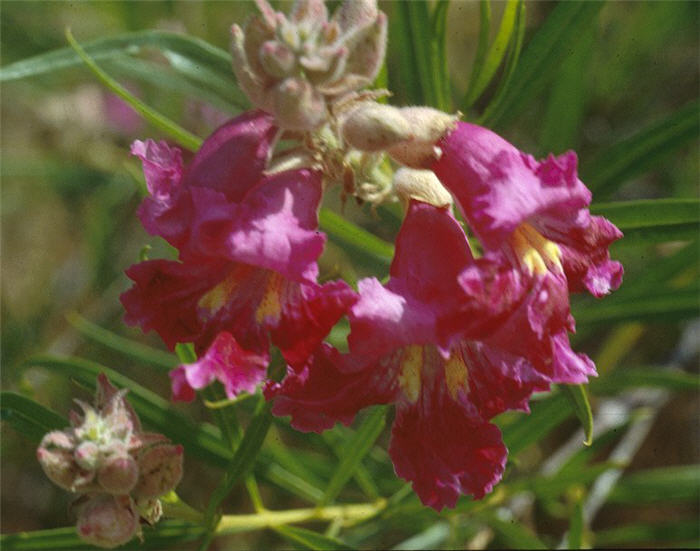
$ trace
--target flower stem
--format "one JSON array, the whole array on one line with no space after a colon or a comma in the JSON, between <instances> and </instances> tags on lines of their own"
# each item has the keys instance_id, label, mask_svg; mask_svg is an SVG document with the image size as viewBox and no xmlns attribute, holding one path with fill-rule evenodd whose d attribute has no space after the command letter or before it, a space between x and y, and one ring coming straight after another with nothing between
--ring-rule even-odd
<instances>
[{"instance_id":1,"label":"flower stem","mask_svg":"<svg viewBox=\"0 0 700 551\"><path fill-rule=\"evenodd\" d=\"M264 510L256 514L240 515L226 515L222 516L216 528L215 535L220 535L269 528L289 524L301 523L313 521L338 521L344 524L348 522L364 520L373 516L385 509L387 503L385 499L380 499L373 503L328 506L316 508L297 509L277 511Z\"/></svg>"}]
</instances>

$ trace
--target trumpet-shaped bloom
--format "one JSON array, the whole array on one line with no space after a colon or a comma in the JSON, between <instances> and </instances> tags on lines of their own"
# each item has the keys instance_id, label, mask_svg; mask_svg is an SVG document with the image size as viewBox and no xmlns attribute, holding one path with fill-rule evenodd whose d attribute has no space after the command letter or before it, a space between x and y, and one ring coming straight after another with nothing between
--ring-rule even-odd
<instances>
[{"instance_id":1,"label":"trumpet-shaped bloom","mask_svg":"<svg viewBox=\"0 0 700 551\"><path fill-rule=\"evenodd\" d=\"M488 420L507 409L526 409L531 393L549 388L550 382L580 382L594 372L592 364L571 352L566 331L569 322L568 301L535 311L547 280L531 278L505 264L499 255L473 260L463 230L447 209L412 201L397 240L390 281L384 286L372 277L359 282L359 299L350 312L349 354L343 355L328 347L321 348L301 369L291 370L281 383L269 383L266 389L267 398L275 398L273 413L292 416L292 425L301 430L324 430L337 421L349 423L358 410L370 404L395 403L397 408L390 451L397 473L410 481L423 502L437 509L454 505L460 493L480 498L501 478L507 454L497 427ZM546 306L557 297L547 295ZM514 342L505 342L506 331Z\"/></svg>"},{"instance_id":2,"label":"trumpet-shaped bloom","mask_svg":"<svg viewBox=\"0 0 700 551\"><path fill-rule=\"evenodd\" d=\"M586 289L597 298L617 288L621 282L623 270L621 264L609 259L608 245L623 236L621 232L605 218L590 215L591 193L577 176L577 159L574 152L568 152L558 157L551 156L540 162L522 152L492 131L473 124L459 122L456 129L443 138L439 144L442 154L432 167L443 184L452 192L469 224L488 250L505 250L513 262L525 267L530 273L548 270L565 272L569 290L576 292Z\"/></svg>"},{"instance_id":3,"label":"trumpet-shaped bloom","mask_svg":"<svg viewBox=\"0 0 700 551\"><path fill-rule=\"evenodd\" d=\"M270 338L282 351L287 361L296 365L305 359L356 299L356 295L343 281L317 285L317 262L326 238L318 229L317 211L322 193L320 173L302 168L267 176L263 171L275 132L268 115L254 111L231 120L208 137L187 168L183 165L180 151L164 143L136 142L131 151L141 158L150 194L139 211L146 230L160 236L179 249L179 261L151 260L134 265L126 273L135 283L121 298L127 312L126 322L157 332L171 349L179 342L193 342L199 354L207 350L221 332L227 332L241 352L220 354L216 348L195 364L179 368L173 375L175 397L187 400L205 379L204 372L223 378L228 393L240 391L239 380L263 379L264 369L251 369L251 360L256 366L266 359ZM219 367L223 357L232 363L227 370Z\"/></svg>"}]
</instances>

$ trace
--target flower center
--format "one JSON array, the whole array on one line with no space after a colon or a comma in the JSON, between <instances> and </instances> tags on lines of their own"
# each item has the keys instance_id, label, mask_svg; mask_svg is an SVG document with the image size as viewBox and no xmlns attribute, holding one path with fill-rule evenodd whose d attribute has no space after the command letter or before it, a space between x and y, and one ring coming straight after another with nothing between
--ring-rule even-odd
<instances>
[{"instance_id":1,"label":"flower center","mask_svg":"<svg viewBox=\"0 0 700 551\"><path fill-rule=\"evenodd\" d=\"M457 352L453 352L445 365L445 378L448 391L451 397L456 400L460 390L465 392L465 394L469 392L468 375L468 369L462 358Z\"/></svg>"},{"instance_id":2,"label":"flower center","mask_svg":"<svg viewBox=\"0 0 700 551\"><path fill-rule=\"evenodd\" d=\"M411 403L415 403L420 395L421 385L421 371L423 363L423 346L417 345L411 345L402 350L401 363L401 370L398 379L399 385L406 396Z\"/></svg>"},{"instance_id":3,"label":"flower center","mask_svg":"<svg viewBox=\"0 0 700 551\"><path fill-rule=\"evenodd\" d=\"M529 271L530 274L537 275L542 275L548 271L562 271L561 258L561 251L557 244L547 239L528 223L522 223L512 234L509 241L511 249L520 265Z\"/></svg>"}]
</instances>

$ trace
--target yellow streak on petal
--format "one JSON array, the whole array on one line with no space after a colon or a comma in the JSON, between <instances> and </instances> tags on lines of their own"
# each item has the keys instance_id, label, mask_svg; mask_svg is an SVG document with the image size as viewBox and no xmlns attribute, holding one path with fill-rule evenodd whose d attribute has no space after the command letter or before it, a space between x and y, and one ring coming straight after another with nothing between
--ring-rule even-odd
<instances>
[{"instance_id":1,"label":"yellow streak on petal","mask_svg":"<svg viewBox=\"0 0 700 551\"><path fill-rule=\"evenodd\" d=\"M453 399L456 399L459 391L461 389L467 393L469 392L468 375L468 369L464 361L459 355L453 354L447 361L445 365L445 375L448 391Z\"/></svg>"},{"instance_id":2,"label":"yellow streak on petal","mask_svg":"<svg viewBox=\"0 0 700 551\"><path fill-rule=\"evenodd\" d=\"M238 283L235 273L231 273L230 275L200 298L198 304L199 308L208 311L212 317L228 302L228 299Z\"/></svg>"},{"instance_id":3,"label":"yellow streak on petal","mask_svg":"<svg viewBox=\"0 0 700 551\"><path fill-rule=\"evenodd\" d=\"M256 322L261 323L265 320L271 318L275 320L279 319L282 308L280 296L281 286L283 281L280 275L276 274L272 274L269 279L265 290L255 313Z\"/></svg>"},{"instance_id":4,"label":"yellow streak on petal","mask_svg":"<svg viewBox=\"0 0 700 551\"><path fill-rule=\"evenodd\" d=\"M401 361L401 370L398 378L399 384L404 393L411 403L415 403L420 395L421 385L421 370L423 362L423 347L418 345L412 345L405 348L402 354Z\"/></svg>"},{"instance_id":5,"label":"yellow streak on petal","mask_svg":"<svg viewBox=\"0 0 700 551\"><path fill-rule=\"evenodd\" d=\"M548 267L556 267L559 271L563 270L561 262L561 250L557 244L547 239L543 236L529 224L523 223L516 229L511 237L510 242L513 250L522 263L531 274L542 275L548 270Z\"/></svg>"}]
</instances>

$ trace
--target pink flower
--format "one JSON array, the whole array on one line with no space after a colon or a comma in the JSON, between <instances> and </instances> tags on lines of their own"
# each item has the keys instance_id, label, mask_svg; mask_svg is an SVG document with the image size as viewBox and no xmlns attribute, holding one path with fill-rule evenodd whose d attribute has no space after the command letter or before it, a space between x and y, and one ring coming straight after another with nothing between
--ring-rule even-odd
<instances>
[{"instance_id":1,"label":"pink flower","mask_svg":"<svg viewBox=\"0 0 700 551\"><path fill-rule=\"evenodd\" d=\"M317 211L322 192L320 173L306 169L294 170L268 176L263 171L275 132L269 116L259 111L241 115L219 128L204 143L188 167L184 167L180 151L162 142L135 142L131 151L142 159L150 195L138 211L148 232L161 236L179 250L179 261L151 260L134 265L126 273L136 284L120 297L127 312L126 323L157 331L171 349L177 342L193 342L199 354L207 350L221 332L227 332L240 353L222 353L215 348L198 363L180 367L173 375L175 398L192 399L194 389L206 379L204 372L223 380L228 393L241 391L240 380L262 380L270 339L281 349L286 360L294 366L306 359L357 297L343 281L317 285L317 262L326 238L318 229ZM235 363L222 370L219 365L223 357ZM198 373L184 378L182 369ZM259 368L251 370L251 361ZM203 368L210 360L214 365Z\"/></svg>"},{"instance_id":2,"label":"pink flower","mask_svg":"<svg viewBox=\"0 0 700 551\"><path fill-rule=\"evenodd\" d=\"M460 493L482 498L502 476L506 454L498 428L488 420L508 409L527 410L531 393L548 389L551 382L579 382L595 372L589 360L576 356L567 345L568 298L547 297L544 310L534 311L546 281L532 279L509 267L499 255L473 260L462 228L447 210L413 200L397 240L390 281L384 287L373 277L359 282L360 298L350 311L349 355L342 355L325 345L302 368L290 369L282 383L266 385L266 397L275 399L273 414L292 416L292 425L300 430L324 430L337 421L348 424L359 409L371 404L396 403L397 410L389 451L398 474L411 481L422 502L435 508L454 505Z\"/></svg>"},{"instance_id":3,"label":"pink flower","mask_svg":"<svg viewBox=\"0 0 700 551\"><path fill-rule=\"evenodd\" d=\"M569 289L574 292L586 289L596 297L603 296L620 285L623 271L621 264L609 259L608 245L623 236L621 232L605 218L590 215L588 208L592 194L577 177L577 159L574 152L568 152L558 157L551 156L540 162L522 152L490 130L461 121L439 144L442 154L432 167L441 181L453 194L470 226L488 250L503 250L511 257L511 261L524 267L531 273L542 273L546 270L565 273Z\"/></svg>"}]
</instances>

